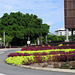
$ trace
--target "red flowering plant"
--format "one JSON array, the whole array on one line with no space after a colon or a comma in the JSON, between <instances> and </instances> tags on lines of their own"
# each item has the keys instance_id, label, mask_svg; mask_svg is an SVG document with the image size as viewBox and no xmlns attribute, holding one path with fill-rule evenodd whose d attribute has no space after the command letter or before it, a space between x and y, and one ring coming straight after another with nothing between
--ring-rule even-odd
<instances>
[{"instance_id":1,"label":"red flowering plant","mask_svg":"<svg viewBox=\"0 0 75 75\"><path fill-rule=\"evenodd\" d=\"M25 65L30 65L34 63L31 59L28 59L28 62L23 61L22 64Z\"/></svg>"},{"instance_id":2,"label":"red flowering plant","mask_svg":"<svg viewBox=\"0 0 75 75\"><path fill-rule=\"evenodd\" d=\"M73 45L69 45L57 46L53 47L56 49L71 49L69 48L74 49L75 48L75 44Z\"/></svg>"},{"instance_id":3,"label":"red flowering plant","mask_svg":"<svg viewBox=\"0 0 75 75\"><path fill-rule=\"evenodd\" d=\"M23 56L29 56L33 54L24 53Z\"/></svg>"},{"instance_id":4,"label":"red flowering plant","mask_svg":"<svg viewBox=\"0 0 75 75\"><path fill-rule=\"evenodd\" d=\"M47 61L47 62L51 62L53 59L53 57L49 56L49 57Z\"/></svg>"},{"instance_id":5,"label":"red flowering plant","mask_svg":"<svg viewBox=\"0 0 75 75\"><path fill-rule=\"evenodd\" d=\"M43 61L42 62L42 57L40 56L36 56L35 58L34 56L35 62L36 63L42 63Z\"/></svg>"},{"instance_id":6,"label":"red flowering plant","mask_svg":"<svg viewBox=\"0 0 75 75\"><path fill-rule=\"evenodd\" d=\"M66 54L66 52L64 56L64 54L60 55L54 56L54 61L58 62L62 62L71 61L75 61L75 54Z\"/></svg>"},{"instance_id":7,"label":"red flowering plant","mask_svg":"<svg viewBox=\"0 0 75 75\"><path fill-rule=\"evenodd\" d=\"M34 56L40 56L40 54L38 53L33 53Z\"/></svg>"},{"instance_id":8,"label":"red flowering plant","mask_svg":"<svg viewBox=\"0 0 75 75\"><path fill-rule=\"evenodd\" d=\"M31 47L24 47L20 50L23 51L30 51L28 50L32 51L43 50L53 49L53 47L51 46L46 46L42 47L42 46L37 47L33 47L29 46Z\"/></svg>"},{"instance_id":9,"label":"red flowering plant","mask_svg":"<svg viewBox=\"0 0 75 75\"><path fill-rule=\"evenodd\" d=\"M58 62L63 62L61 61L66 62L67 61L67 57L65 55L61 55L59 56L58 54L56 57L55 55L53 61Z\"/></svg>"},{"instance_id":10,"label":"red flowering plant","mask_svg":"<svg viewBox=\"0 0 75 75\"><path fill-rule=\"evenodd\" d=\"M47 55L49 54L44 52L39 55Z\"/></svg>"},{"instance_id":11,"label":"red flowering plant","mask_svg":"<svg viewBox=\"0 0 75 75\"><path fill-rule=\"evenodd\" d=\"M21 53L11 53L7 56L10 57L19 56L23 56L23 54Z\"/></svg>"}]
</instances>

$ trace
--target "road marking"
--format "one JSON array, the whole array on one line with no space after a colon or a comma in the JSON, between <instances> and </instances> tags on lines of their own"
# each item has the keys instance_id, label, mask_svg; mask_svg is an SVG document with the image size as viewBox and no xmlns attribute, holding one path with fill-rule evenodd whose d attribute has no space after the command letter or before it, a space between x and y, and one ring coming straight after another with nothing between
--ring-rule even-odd
<instances>
[{"instance_id":1,"label":"road marking","mask_svg":"<svg viewBox=\"0 0 75 75\"><path fill-rule=\"evenodd\" d=\"M7 74L0 73L0 75L5 75Z\"/></svg>"}]
</instances>

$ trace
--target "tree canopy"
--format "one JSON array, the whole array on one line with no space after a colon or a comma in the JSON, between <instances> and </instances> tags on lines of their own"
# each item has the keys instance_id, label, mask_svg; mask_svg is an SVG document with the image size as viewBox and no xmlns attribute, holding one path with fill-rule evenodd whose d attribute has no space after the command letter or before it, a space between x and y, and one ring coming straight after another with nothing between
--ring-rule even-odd
<instances>
[{"instance_id":1,"label":"tree canopy","mask_svg":"<svg viewBox=\"0 0 75 75\"><path fill-rule=\"evenodd\" d=\"M24 14L20 12L16 12L16 13L12 12L10 14L6 13L0 18L0 37L2 37L3 36L3 33L5 30L6 36L9 36L9 38L12 37L12 42L13 42L13 40L16 40L15 42L17 42L17 40L16 39L20 39L18 40L20 44L20 42L23 41L24 44L24 40L27 40L27 37L30 37L32 41L33 39L36 39L38 37L47 35L49 31L49 25L45 24L42 23L42 19L41 18L38 18L38 16L37 15L34 15L32 14L30 15L28 13ZM19 41L19 40L21 40L21 41Z\"/></svg>"}]
</instances>

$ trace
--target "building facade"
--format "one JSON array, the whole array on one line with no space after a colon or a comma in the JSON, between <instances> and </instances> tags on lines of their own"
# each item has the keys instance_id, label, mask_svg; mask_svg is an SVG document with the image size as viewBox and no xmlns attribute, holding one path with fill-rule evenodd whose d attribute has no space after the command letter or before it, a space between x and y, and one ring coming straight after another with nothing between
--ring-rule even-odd
<instances>
[{"instance_id":1,"label":"building facade","mask_svg":"<svg viewBox=\"0 0 75 75\"><path fill-rule=\"evenodd\" d=\"M64 19L66 31L66 41L68 41L68 30L72 31L71 32L71 37L73 42L73 32L75 29L75 0L64 0Z\"/></svg>"},{"instance_id":2,"label":"building facade","mask_svg":"<svg viewBox=\"0 0 75 75\"><path fill-rule=\"evenodd\" d=\"M63 28L59 29L58 28L55 32L55 35L60 36L66 36L66 30ZM71 36L71 31L68 31L68 35ZM73 31L73 35L75 35L75 31Z\"/></svg>"},{"instance_id":3,"label":"building facade","mask_svg":"<svg viewBox=\"0 0 75 75\"><path fill-rule=\"evenodd\" d=\"M75 0L64 0L64 6L65 18L65 28L71 29L75 29Z\"/></svg>"}]
</instances>

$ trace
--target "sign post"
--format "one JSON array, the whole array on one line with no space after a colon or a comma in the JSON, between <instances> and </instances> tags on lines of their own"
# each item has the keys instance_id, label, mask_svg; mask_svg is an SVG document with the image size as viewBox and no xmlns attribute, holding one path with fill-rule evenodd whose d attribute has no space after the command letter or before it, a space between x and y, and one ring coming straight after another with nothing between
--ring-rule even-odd
<instances>
[{"instance_id":1,"label":"sign post","mask_svg":"<svg viewBox=\"0 0 75 75\"><path fill-rule=\"evenodd\" d=\"M39 38L37 38L37 42L39 46Z\"/></svg>"}]
</instances>

